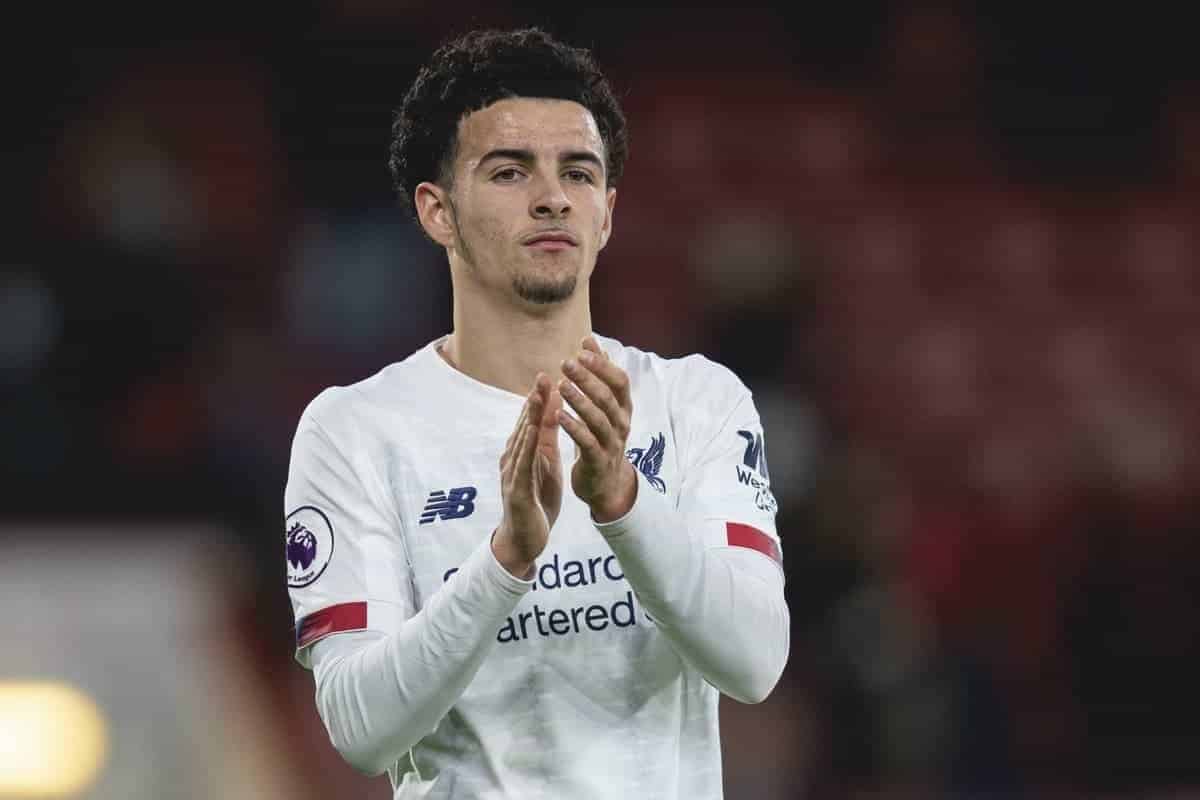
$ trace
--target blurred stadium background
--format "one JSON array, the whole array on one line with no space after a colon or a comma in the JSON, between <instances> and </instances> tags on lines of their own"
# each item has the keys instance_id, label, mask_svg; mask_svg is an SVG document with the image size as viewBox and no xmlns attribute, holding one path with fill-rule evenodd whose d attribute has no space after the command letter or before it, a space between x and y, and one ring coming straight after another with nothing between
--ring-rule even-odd
<instances>
[{"instance_id":1,"label":"blurred stadium background","mask_svg":"<svg viewBox=\"0 0 1200 800\"><path fill-rule=\"evenodd\" d=\"M1200 612L1200 215L1200 76L1188 26L1147 6L837 2L806 8L606 9L411 0L307 1L284 8L220 2L86 10L24 4L5 27L5 234L0 241L0 636L0 797L389 797L386 780L358 777L333 752L313 708L311 677L294 664L281 546L282 488L297 414L324 385L356 381L449 329L449 284L442 258L395 208L385 164L390 115L418 64L443 37L475 26L540 24L595 51L625 98L633 146L610 244L593 279L596 330L666 355L700 351L733 367L754 391L766 425L794 626L791 664L777 692L761 707L723 707L728 798L1007 796L1171 798L1200 796Z\"/></svg>"}]
</instances>

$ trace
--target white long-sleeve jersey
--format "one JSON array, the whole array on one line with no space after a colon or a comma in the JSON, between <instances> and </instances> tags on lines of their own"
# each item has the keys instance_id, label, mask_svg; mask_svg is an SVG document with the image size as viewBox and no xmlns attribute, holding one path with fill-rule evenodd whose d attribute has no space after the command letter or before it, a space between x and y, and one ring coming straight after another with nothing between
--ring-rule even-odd
<instances>
[{"instance_id":1,"label":"white long-sleeve jersey","mask_svg":"<svg viewBox=\"0 0 1200 800\"><path fill-rule=\"evenodd\" d=\"M525 398L476 381L450 366L437 352L444 336L359 384L325 390L305 410L297 429L285 497L287 577L297 624L297 659L315 671L318 710L338 751L363 772L388 772L397 798L721 798L718 690L746 703L767 697L787 658L789 621L783 593L782 558L759 418L748 389L727 369L698 355L668 360L598 336L601 346L630 376L634 412L627 454L640 476L635 506L622 519L599 525L568 487L574 444L563 431L564 505L531 580L516 579L494 560L489 541L502 516L498 461Z\"/></svg>"}]
</instances>

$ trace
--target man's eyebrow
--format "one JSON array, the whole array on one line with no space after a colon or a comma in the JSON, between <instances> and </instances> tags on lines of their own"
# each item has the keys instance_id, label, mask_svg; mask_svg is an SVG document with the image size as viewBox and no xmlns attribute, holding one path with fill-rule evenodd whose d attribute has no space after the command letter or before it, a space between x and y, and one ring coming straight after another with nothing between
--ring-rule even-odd
<instances>
[{"instance_id":1,"label":"man's eyebrow","mask_svg":"<svg viewBox=\"0 0 1200 800\"><path fill-rule=\"evenodd\" d=\"M489 151L479 160L480 166L490 160L497 159L512 160L524 163L532 163L535 159L533 152L525 149L500 148Z\"/></svg>"},{"instance_id":2,"label":"man's eyebrow","mask_svg":"<svg viewBox=\"0 0 1200 800\"><path fill-rule=\"evenodd\" d=\"M585 150L571 151L562 154L560 160L563 162L587 162L592 164L599 169L603 170L605 165L601 159L595 153Z\"/></svg>"},{"instance_id":3,"label":"man's eyebrow","mask_svg":"<svg viewBox=\"0 0 1200 800\"><path fill-rule=\"evenodd\" d=\"M491 160L511 160L526 164L530 164L537 160L532 150L517 148L498 148L487 152L478 162L480 166ZM575 150L565 152L560 155L560 163L583 162L590 163L599 169L603 170L605 165L598 155L589 150Z\"/></svg>"}]
</instances>

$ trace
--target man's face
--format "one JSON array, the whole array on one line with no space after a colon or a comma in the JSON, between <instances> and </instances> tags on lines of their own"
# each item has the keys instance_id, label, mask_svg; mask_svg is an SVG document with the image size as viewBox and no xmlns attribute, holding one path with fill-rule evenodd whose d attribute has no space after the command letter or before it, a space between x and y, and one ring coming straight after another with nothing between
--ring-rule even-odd
<instances>
[{"instance_id":1,"label":"man's face","mask_svg":"<svg viewBox=\"0 0 1200 800\"><path fill-rule=\"evenodd\" d=\"M579 283L587 281L610 232L615 191L606 188L605 153L603 142L591 113L579 104L566 100L518 98L502 100L464 117L459 126L453 183L446 196L454 229L447 246L486 289L513 294L528 303L553 304L571 297Z\"/></svg>"}]
</instances>

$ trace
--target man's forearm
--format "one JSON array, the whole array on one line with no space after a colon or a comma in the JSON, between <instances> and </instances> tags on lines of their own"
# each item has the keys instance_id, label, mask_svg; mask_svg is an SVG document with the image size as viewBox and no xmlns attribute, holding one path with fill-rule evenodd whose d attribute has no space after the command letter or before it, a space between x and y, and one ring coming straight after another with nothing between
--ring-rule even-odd
<instances>
[{"instance_id":1,"label":"man's forearm","mask_svg":"<svg viewBox=\"0 0 1200 800\"><path fill-rule=\"evenodd\" d=\"M596 525L610 545L640 602L680 655L720 691L742 702L760 702L769 694L781 675L789 649L789 613L784 599L782 575L777 566L757 552L742 548L714 548L706 546L703 535L686 530L684 517L672 508L664 496L642 482L638 488L639 498L629 513L616 521Z\"/></svg>"},{"instance_id":2,"label":"man's forearm","mask_svg":"<svg viewBox=\"0 0 1200 800\"><path fill-rule=\"evenodd\" d=\"M430 597L424 608L393 633L370 632L330 637L312 645L318 709L336 749L357 769L373 775L382 772L432 730L464 692L496 641L496 633L530 585L511 576L493 557L490 542L484 542L440 589Z\"/></svg>"}]
</instances>

